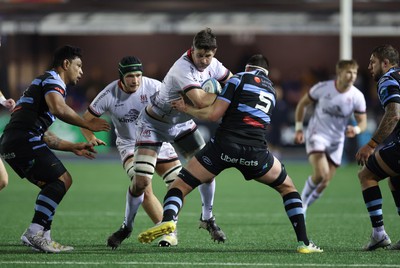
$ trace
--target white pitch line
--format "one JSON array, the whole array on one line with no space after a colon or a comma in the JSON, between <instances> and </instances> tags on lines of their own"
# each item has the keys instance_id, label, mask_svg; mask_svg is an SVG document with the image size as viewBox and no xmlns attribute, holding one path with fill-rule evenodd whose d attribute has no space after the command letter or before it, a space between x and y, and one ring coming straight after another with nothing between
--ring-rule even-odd
<instances>
[{"instance_id":1,"label":"white pitch line","mask_svg":"<svg viewBox=\"0 0 400 268\"><path fill-rule=\"evenodd\" d=\"M178 266L217 266L232 266L249 267L253 266L262 267L305 267L303 266L312 267L386 267L390 268L395 267L400 267L400 265L390 264L338 264L340 263L332 264L310 263L286 263L288 264L280 263L207 263L177 262L93 262L71 261L48 261L44 262L34 261L0 261L0 265L3 264L16 264L39 265L84 265L89 266L108 265L144 265L171 266L169 265Z\"/></svg>"}]
</instances>

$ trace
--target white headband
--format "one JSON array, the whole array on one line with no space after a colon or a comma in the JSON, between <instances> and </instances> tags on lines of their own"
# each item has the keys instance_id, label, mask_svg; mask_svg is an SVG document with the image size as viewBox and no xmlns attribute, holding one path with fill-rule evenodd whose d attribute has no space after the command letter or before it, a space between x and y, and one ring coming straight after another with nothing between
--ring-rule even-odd
<instances>
[{"instance_id":1,"label":"white headband","mask_svg":"<svg viewBox=\"0 0 400 268\"><path fill-rule=\"evenodd\" d=\"M254 68L262 70L267 76L269 73L270 72L266 69L262 67L254 65L250 65L248 63L245 67L246 69L249 68Z\"/></svg>"}]
</instances>

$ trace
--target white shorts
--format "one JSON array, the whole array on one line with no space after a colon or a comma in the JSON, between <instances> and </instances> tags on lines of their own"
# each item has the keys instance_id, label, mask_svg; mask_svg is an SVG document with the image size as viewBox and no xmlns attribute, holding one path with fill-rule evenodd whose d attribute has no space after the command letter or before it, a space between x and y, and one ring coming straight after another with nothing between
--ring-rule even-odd
<instances>
[{"instance_id":1,"label":"white shorts","mask_svg":"<svg viewBox=\"0 0 400 268\"><path fill-rule=\"evenodd\" d=\"M139 144L145 144L153 146L157 146L161 142L168 142L173 143L177 140L184 136L185 134L193 132L197 127L196 123L192 120L187 121L182 123L175 124L165 123L150 117L144 109L140 114L137 121L137 138L136 142Z\"/></svg>"},{"instance_id":2,"label":"white shorts","mask_svg":"<svg viewBox=\"0 0 400 268\"><path fill-rule=\"evenodd\" d=\"M118 150L121 158L122 163L124 163L129 157L134 156L135 146L135 141L133 140L125 140L117 139L116 144ZM157 162L163 162L167 161L176 160L178 159L178 156L173 146L169 143L163 142L160 151L158 155Z\"/></svg>"},{"instance_id":3,"label":"white shorts","mask_svg":"<svg viewBox=\"0 0 400 268\"><path fill-rule=\"evenodd\" d=\"M317 134L313 134L311 135L306 137L306 151L308 155L309 155L313 153L325 153L330 161L332 161L336 166L340 166L342 158L344 144L344 140L340 141L328 139L325 137Z\"/></svg>"}]
</instances>

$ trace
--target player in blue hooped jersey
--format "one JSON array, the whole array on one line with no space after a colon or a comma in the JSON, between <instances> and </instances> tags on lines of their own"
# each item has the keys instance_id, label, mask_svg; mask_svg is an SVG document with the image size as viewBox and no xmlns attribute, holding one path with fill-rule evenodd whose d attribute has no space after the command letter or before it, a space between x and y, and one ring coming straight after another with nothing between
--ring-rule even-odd
<instances>
[{"instance_id":1,"label":"player in blue hooped jersey","mask_svg":"<svg viewBox=\"0 0 400 268\"><path fill-rule=\"evenodd\" d=\"M399 121L400 119L400 81L399 52L392 45L382 45L375 48L371 54L368 68L372 76L377 83L377 92L380 103L385 111L377 129L369 142L359 149L356 155L357 162L363 166L358 175L362 190L363 198L368 211L372 227L372 232L369 243L363 248L366 250L374 250L378 248L384 248L388 247L392 249L400 250L400 240L392 246L391 241L385 230L383 218L382 205L383 200L379 185L380 181L389 177L389 186L399 214L400 215L400 129Z\"/></svg>"},{"instance_id":2,"label":"player in blue hooped jersey","mask_svg":"<svg viewBox=\"0 0 400 268\"><path fill-rule=\"evenodd\" d=\"M47 129L58 118L66 123L96 131L110 130L110 126L105 120L98 118L89 121L84 119L65 103L67 91L66 85L75 85L83 75L82 66L82 56L80 47L64 46L55 51L52 69L35 78L17 102L12 112L10 122L6 125L1 139L0 150L1 156L21 178L25 178L30 182L40 188L39 193L35 202L34 215L30 225L20 238L23 243L37 251L55 253L73 250L73 246L66 246L52 240L50 233L52 223L57 208L72 184L72 177L65 167L51 149L73 152L77 155L92 159L95 152L91 143L74 143L61 139Z\"/></svg>"}]
</instances>

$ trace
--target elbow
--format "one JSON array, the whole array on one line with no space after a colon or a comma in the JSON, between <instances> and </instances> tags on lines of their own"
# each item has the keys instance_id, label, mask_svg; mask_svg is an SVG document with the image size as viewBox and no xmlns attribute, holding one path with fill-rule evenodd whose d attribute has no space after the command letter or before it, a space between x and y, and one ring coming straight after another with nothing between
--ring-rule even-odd
<instances>
[{"instance_id":1,"label":"elbow","mask_svg":"<svg viewBox=\"0 0 400 268\"><path fill-rule=\"evenodd\" d=\"M220 119L220 116L214 114L210 114L209 116L208 114L207 121L216 122Z\"/></svg>"}]
</instances>

